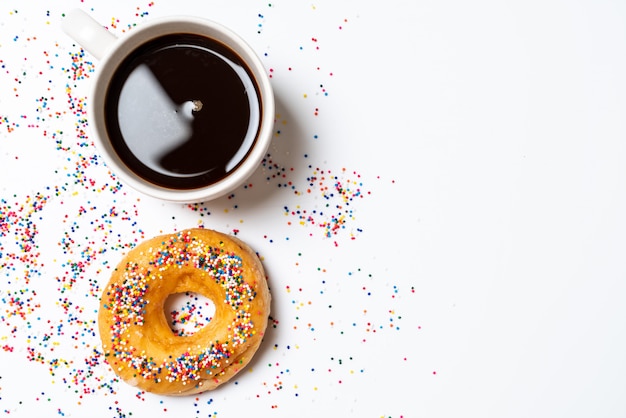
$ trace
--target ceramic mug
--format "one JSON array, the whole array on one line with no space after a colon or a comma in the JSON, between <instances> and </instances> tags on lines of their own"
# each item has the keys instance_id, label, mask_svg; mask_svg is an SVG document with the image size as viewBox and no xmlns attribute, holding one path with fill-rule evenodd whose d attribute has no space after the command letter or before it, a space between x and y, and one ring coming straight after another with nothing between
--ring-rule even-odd
<instances>
[{"instance_id":1,"label":"ceramic mug","mask_svg":"<svg viewBox=\"0 0 626 418\"><path fill-rule=\"evenodd\" d=\"M82 10L74 10L64 18L63 30L98 61L88 100L88 120L93 141L108 167L124 183L145 194L168 201L189 203L207 201L225 195L240 186L259 166L266 153L273 135L275 108L273 92L264 66L251 47L233 31L215 22L195 17L181 16L154 19L132 29L118 38Z\"/></svg>"}]
</instances>

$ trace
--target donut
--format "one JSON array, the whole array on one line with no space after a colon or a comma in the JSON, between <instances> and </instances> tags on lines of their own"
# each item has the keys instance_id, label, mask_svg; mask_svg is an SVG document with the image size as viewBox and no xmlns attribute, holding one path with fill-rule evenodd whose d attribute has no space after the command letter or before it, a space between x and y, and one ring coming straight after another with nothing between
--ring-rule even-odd
<instances>
[{"instance_id":1,"label":"donut","mask_svg":"<svg viewBox=\"0 0 626 418\"><path fill-rule=\"evenodd\" d=\"M98 314L98 326L105 361L120 379L147 392L166 395L186 395L212 390L229 380L248 364L260 345L267 328L271 297L262 264L255 252L240 239L214 230L194 228L145 240L129 251L116 267L103 291ZM190 336L174 332L168 323L164 307L167 299L171 294L193 292L209 299L215 304L215 313L206 325Z\"/></svg>"}]
</instances>

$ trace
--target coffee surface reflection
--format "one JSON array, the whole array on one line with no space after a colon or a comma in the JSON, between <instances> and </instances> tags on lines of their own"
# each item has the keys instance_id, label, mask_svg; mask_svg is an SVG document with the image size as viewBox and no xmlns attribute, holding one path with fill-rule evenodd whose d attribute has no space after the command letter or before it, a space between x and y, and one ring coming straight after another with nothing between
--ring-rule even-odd
<instances>
[{"instance_id":1,"label":"coffee surface reflection","mask_svg":"<svg viewBox=\"0 0 626 418\"><path fill-rule=\"evenodd\" d=\"M246 66L238 56L220 43L202 36L189 34L173 34L152 40L138 48L126 58L112 78L105 101L105 112L107 131L115 151L131 170L149 182L168 188L185 189L199 188L219 181L242 162L253 145L258 132L262 111L257 87Z\"/></svg>"}]
</instances>

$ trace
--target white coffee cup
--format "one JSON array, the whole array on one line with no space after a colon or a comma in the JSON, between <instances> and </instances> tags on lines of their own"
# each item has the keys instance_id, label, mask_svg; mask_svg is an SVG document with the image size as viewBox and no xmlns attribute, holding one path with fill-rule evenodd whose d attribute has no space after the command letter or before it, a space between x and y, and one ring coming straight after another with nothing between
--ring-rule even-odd
<instances>
[{"instance_id":1,"label":"white coffee cup","mask_svg":"<svg viewBox=\"0 0 626 418\"><path fill-rule=\"evenodd\" d=\"M212 21L195 17L181 16L154 19L138 26L118 38L108 31L88 14L78 9L66 15L62 27L64 31L98 61L88 98L88 119L93 142L109 168L122 182L143 193L167 201L189 203L207 201L225 195L243 184L259 166L267 151L273 135L275 111L274 95L264 66L254 51L243 39L226 27ZM238 56L245 66L254 86L246 89L250 102L258 99L259 113L251 111L249 126L238 153L243 159L232 164L222 177L208 184L175 186L160 184L143 176L125 160L112 141L111 129L108 125L105 102L112 81L127 58L142 45L171 34L186 34L199 35L224 45ZM153 132L177 122L166 121L159 116L157 122L135 130L134 135L141 137L143 128L146 137L153 138L157 136ZM163 110L158 98L149 94L143 99L146 107L143 111ZM164 145L151 142L145 150L140 152L148 153ZM132 112L135 106L131 105L124 108L120 105L117 113L123 117L125 111ZM127 95L142 94L141 88L136 87L134 92L129 88Z\"/></svg>"}]
</instances>

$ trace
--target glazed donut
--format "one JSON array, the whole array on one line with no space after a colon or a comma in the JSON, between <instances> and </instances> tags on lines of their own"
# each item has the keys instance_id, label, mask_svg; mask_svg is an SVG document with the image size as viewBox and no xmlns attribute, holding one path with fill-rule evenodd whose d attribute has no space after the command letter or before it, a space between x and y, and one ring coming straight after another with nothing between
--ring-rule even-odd
<instances>
[{"instance_id":1,"label":"glazed donut","mask_svg":"<svg viewBox=\"0 0 626 418\"><path fill-rule=\"evenodd\" d=\"M271 299L263 267L259 258L250 247L237 238L216 231L197 228L151 238L139 244L124 257L114 271L102 295L98 317L98 324L105 360L120 379L147 392L170 395L194 394L213 389L226 382L247 365L259 347L267 326ZM177 334L170 328L164 310L164 305L169 295L191 291L210 299L215 305L215 312L212 319L201 329L189 336Z\"/></svg>"}]
</instances>

